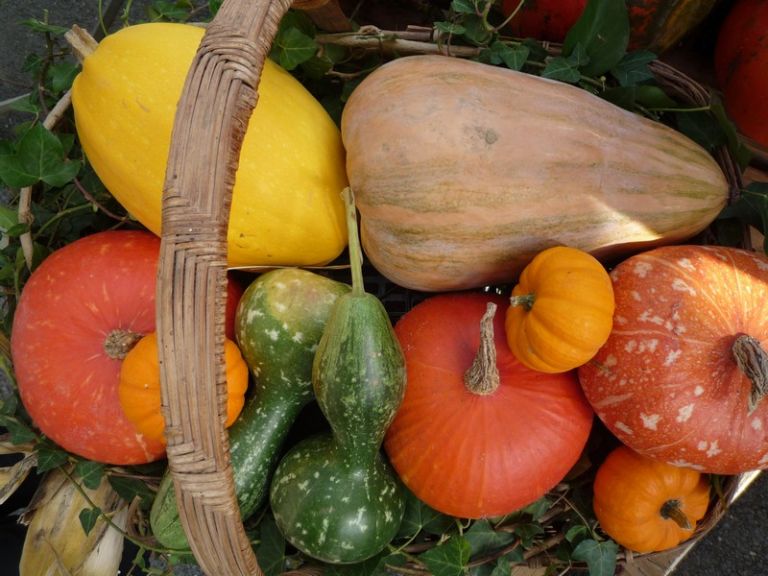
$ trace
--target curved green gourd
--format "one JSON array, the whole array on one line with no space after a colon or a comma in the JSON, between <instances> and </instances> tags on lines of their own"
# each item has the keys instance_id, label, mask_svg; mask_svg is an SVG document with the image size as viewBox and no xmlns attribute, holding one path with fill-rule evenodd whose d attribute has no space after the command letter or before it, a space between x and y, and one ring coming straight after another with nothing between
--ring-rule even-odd
<instances>
[{"instance_id":1,"label":"curved green gourd","mask_svg":"<svg viewBox=\"0 0 768 576\"><path fill-rule=\"evenodd\" d=\"M246 519L265 503L271 475L277 462L284 439L299 413L314 397L311 378L315 352L334 304L340 296L349 292L349 286L309 271L293 268L284 268L264 273L251 283L242 296L236 314L236 338L244 358L253 375L253 384L245 405L239 417L229 430L230 454L236 491L242 517ZM163 546L184 551L190 547L181 525L170 475L166 474L153 504L150 516L152 532Z\"/></svg>"},{"instance_id":2,"label":"curved green gourd","mask_svg":"<svg viewBox=\"0 0 768 576\"><path fill-rule=\"evenodd\" d=\"M362 561L380 552L396 534L402 520L405 504L404 492L391 468L382 457L380 449L386 431L403 397L405 389L405 367L404 358L385 308L377 298L364 291L354 203L350 191L345 190L350 241L349 250L353 281L352 291L337 300L322 337L314 360L312 378L316 398L332 429L332 434L313 437L300 442L282 459L273 477L270 492L270 502L277 526L289 542L308 555L328 563L349 563Z\"/></svg>"}]
</instances>

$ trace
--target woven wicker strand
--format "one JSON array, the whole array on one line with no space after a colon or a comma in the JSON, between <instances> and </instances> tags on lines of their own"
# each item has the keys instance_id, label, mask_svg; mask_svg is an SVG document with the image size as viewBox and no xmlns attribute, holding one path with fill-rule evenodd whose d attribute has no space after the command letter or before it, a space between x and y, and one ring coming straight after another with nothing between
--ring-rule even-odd
<instances>
[{"instance_id":1,"label":"woven wicker strand","mask_svg":"<svg viewBox=\"0 0 768 576\"><path fill-rule=\"evenodd\" d=\"M204 572L213 576L262 575L244 529L236 499L224 423L226 388L224 368L224 311L226 303L227 229L234 177L245 129L257 99L257 89L261 71L281 19L290 6L290 0L225 0L204 36L188 74L175 117L164 189L162 231L157 293L157 327L160 352L162 409L166 422L167 452L181 519L192 551Z\"/></svg>"}]
</instances>

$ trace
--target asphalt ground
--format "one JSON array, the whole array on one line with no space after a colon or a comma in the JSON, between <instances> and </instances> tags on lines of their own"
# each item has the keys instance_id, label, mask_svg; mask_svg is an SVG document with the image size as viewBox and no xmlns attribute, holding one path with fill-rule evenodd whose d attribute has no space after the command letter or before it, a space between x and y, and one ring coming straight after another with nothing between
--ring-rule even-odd
<instances>
[{"instance_id":1,"label":"asphalt ground","mask_svg":"<svg viewBox=\"0 0 768 576\"><path fill-rule=\"evenodd\" d=\"M768 576L768 539L765 534L768 523L768 474L762 474L735 503L713 530L697 543L671 573L675 576ZM40 34L31 32L22 22L28 19L42 20L54 25L68 27L75 23L95 33L98 29L99 0L0 0L0 104L31 90L29 75L24 71L25 58L31 53L43 53L45 47ZM19 508L25 505L34 489L34 477L25 483L19 493L0 507L0 573L7 576L16 574L24 533L15 520ZM0 111L0 139L9 137L15 124L27 119L24 115ZM132 0L129 19L142 19L149 0ZM110 4L110 0L102 0L104 10ZM120 25L120 13L115 24Z\"/></svg>"}]
</instances>

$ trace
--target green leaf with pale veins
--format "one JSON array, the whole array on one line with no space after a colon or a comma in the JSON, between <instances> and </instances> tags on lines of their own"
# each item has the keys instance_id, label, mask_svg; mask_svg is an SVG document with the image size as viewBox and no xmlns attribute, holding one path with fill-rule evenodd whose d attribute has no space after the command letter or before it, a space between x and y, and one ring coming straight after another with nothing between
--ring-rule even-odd
<instances>
[{"instance_id":1,"label":"green leaf with pale veins","mask_svg":"<svg viewBox=\"0 0 768 576\"><path fill-rule=\"evenodd\" d=\"M614 576L616 567L616 559L618 551L618 545L611 540L599 542L592 539L587 539L579 543L574 550L572 556L574 560L586 561L589 571L589 576Z\"/></svg>"},{"instance_id":2,"label":"green leaf with pale veins","mask_svg":"<svg viewBox=\"0 0 768 576\"><path fill-rule=\"evenodd\" d=\"M421 554L418 559L424 563L430 571L433 576L464 576L471 553L471 547L468 541L460 536L453 536L445 542L428 551Z\"/></svg>"}]
</instances>

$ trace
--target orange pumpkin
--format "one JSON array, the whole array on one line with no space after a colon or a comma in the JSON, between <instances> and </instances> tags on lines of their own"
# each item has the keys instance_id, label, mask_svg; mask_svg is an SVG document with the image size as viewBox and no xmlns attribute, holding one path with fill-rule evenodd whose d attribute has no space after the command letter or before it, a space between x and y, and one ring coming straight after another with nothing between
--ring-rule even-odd
<instances>
[{"instance_id":1,"label":"orange pumpkin","mask_svg":"<svg viewBox=\"0 0 768 576\"><path fill-rule=\"evenodd\" d=\"M640 453L668 463L695 468L701 472L730 475L768 467L768 403L764 399L768 341L768 256L759 253L720 246L678 245L649 250L624 260L611 271L616 305L613 331L594 358L578 369L579 379L587 398L602 421L621 442Z\"/></svg>"},{"instance_id":2,"label":"orange pumpkin","mask_svg":"<svg viewBox=\"0 0 768 576\"><path fill-rule=\"evenodd\" d=\"M517 359L530 369L550 373L565 372L580 366L592 358L607 339L611 331L614 308L613 288L608 272L593 256L579 249L563 246L556 246L540 252L523 271L512 292L511 306L507 309L505 327L509 347Z\"/></svg>"},{"instance_id":3,"label":"orange pumpkin","mask_svg":"<svg viewBox=\"0 0 768 576\"><path fill-rule=\"evenodd\" d=\"M710 489L707 477L692 469L673 466L641 455L622 445L612 451L597 471L593 488L594 493L593 506L597 518L606 534L625 547L640 553L661 551L674 547L688 539L693 535L697 522L702 519L708 510Z\"/></svg>"},{"instance_id":4,"label":"orange pumpkin","mask_svg":"<svg viewBox=\"0 0 768 576\"><path fill-rule=\"evenodd\" d=\"M126 417L142 435L151 439L165 442L164 431L165 424L161 409L160 376L156 333L152 332L142 337L126 355L123 361L120 372L119 395L120 403ZM243 407L248 381L249 369L236 344L231 339L225 339L225 354L227 390L227 418L224 426L228 427L233 424Z\"/></svg>"}]
</instances>

